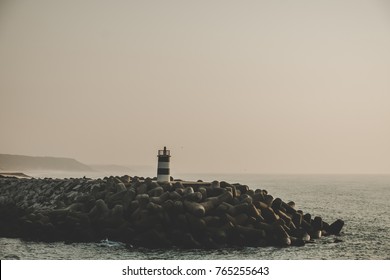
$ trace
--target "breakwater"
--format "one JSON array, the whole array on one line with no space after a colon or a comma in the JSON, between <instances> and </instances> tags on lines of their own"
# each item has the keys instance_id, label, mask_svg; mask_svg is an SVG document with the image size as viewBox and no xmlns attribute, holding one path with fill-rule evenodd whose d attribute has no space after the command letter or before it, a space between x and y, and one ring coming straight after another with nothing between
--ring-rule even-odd
<instances>
[{"instance_id":1,"label":"breakwater","mask_svg":"<svg viewBox=\"0 0 390 280\"><path fill-rule=\"evenodd\" d=\"M293 202L285 202L260 189L252 190L246 185L215 181L210 183L204 182L190 182L176 181L169 183L158 183L149 178L122 176L94 180L86 178L68 179L34 179L0 178L0 236L19 237L33 240L78 242L79 241L95 241L107 238L136 246L159 248L181 247L186 248L217 248L229 246L301 246L313 239L326 235L339 234L344 224L341 219L329 224L320 218L296 209Z\"/></svg>"}]
</instances>

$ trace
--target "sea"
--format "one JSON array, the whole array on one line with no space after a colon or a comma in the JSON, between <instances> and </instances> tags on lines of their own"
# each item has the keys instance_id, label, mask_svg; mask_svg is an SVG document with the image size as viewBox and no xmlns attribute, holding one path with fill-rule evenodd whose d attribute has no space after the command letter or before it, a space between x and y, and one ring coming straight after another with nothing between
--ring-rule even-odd
<instances>
[{"instance_id":1,"label":"sea","mask_svg":"<svg viewBox=\"0 0 390 280\"><path fill-rule=\"evenodd\" d=\"M245 184L254 189L258 188L267 190L274 198L279 197L286 202L294 201L297 209L315 216L319 216L329 223L341 218L345 223L340 236L323 237L301 247L267 247L253 248L249 247L206 250L160 249L133 248L125 244L108 240L95 243L78 243L66 244L62 242L49 243L25 241L20 239L0 238L0 259L51 260L101 260L115 259L120 260L196 260L200 259L237 260L249 259L254 260L327 260L390 260L390 175L317 175L235 174L181 174L175 177L185 180L222 181ZM62 174L54 177L65 177L70 174Z\"/></svg>"}]
</instances>

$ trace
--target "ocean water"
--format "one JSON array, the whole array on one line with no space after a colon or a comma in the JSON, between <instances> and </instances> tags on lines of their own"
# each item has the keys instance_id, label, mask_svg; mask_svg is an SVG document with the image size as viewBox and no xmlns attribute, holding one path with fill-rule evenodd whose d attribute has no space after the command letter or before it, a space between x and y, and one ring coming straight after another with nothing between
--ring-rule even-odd
<instances>
[{"instance_id":1,"label":"ocean water","mask_svg":"<svg viewBox=\"0 0 390 280\"><path fill-rule=\"evenodd\" d=\"M295 201L297 209L301 209L305 213L309 213L313 216L320 216L329 223L341 218L345 223L341 236L337 237L343 242L335 242L335 236L324 237L302 247L294 247L280 248L276 247L258 248L229 248L218 250L184 250L180 249L162 250L155 250L139 248L130 248L124 244L107 241L96 243L83 243L65 244L61 242L50 243L28 242L18 239L0 238L0 259L118 259L122 260L133 259L279 259L287 260L292 259L306 260L311 259L361 259L390 260L390 175L274 175L252 174L181 174L178 178L185 180L194 180L201 179L205 181L222 180L232 183L238 182L247 185L251 188L265 189L275 197L279 197L286 201Z\"/></svg>"}]
</instances>

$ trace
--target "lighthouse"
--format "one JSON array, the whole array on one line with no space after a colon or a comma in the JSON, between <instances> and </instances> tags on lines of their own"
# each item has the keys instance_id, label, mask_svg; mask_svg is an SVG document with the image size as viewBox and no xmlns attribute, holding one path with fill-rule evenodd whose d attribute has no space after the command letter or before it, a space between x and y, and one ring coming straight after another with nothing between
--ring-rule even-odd
<instances>
[{"instance_id":1,"label":"lighthouse","mask_svg":"<svg viewBox=\"0 0 390 280\"><path fill-rule=\"evenodd\" d=\"M158 160L157 177L157 181L160 182L169 182L170 180L170 150L167 150L165 146L163 150L158 150Z\"/></svg>"}]
</instances>

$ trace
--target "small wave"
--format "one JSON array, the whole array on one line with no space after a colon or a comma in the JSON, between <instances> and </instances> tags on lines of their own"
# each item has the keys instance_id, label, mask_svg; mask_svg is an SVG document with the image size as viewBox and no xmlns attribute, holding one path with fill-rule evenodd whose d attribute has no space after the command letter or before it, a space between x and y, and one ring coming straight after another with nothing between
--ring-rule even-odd
<instances>
[{"instance_id":1,"label":"small wave","mask_svg":"<svg viewBox=\"0 0 390 280\"><path fill-rule=\"evenodd\" d=\"M100 241L97 245L100 247L124 247L125 245L124 243L120 242L113 241L109 240L107 238L105 239Z\"/></svg>"},{"instance_id":2,"label":"small wave","mask_svg":"<svg viewBox=\"0 0 390 280\"><path fill-rule=\"evenodd\" d=\"M3 260L18 260L22 259L20 257L16 255L10 254L11 255L6 255L1 258Z\"/></svg>"}]
</instances>

